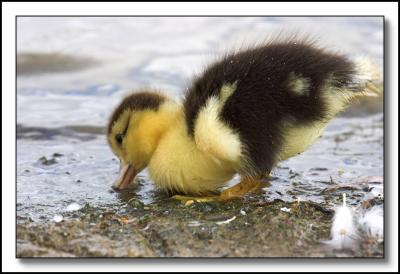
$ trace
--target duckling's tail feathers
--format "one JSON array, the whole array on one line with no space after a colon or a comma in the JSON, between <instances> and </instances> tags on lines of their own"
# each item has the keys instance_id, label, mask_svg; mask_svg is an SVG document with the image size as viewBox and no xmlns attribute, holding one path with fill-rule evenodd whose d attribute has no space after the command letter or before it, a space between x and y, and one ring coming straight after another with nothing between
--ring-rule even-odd
<instances>
[{"instance_id":1,"label":"duckling's tail feathers","mask_svg":"<svg viewBox=\"0 0 400 274\"><path fill-rule=\"evenodd\" d=\"M368 96L367 97L373 96L371 97L379 97L383 92L383 76L382 69L371 59L367 57L359 57L354 61L355 67L356 72L354 77L354 81L356 88L357 92L353 93L355 98Z\"/></svg>"}]
</instances>

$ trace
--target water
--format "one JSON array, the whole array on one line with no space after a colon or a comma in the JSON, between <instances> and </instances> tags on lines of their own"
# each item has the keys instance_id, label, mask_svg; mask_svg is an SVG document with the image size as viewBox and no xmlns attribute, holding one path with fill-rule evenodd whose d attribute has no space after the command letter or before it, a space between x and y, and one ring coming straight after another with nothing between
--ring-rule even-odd
<instances>
[{"instance_id":1,"label":"water","mask_svg":"<svg viewBox=\"0 0 400 274\"><path fill-rule=\"evenodd\" d=\"M123 194L112 192L111 186L118 173L119 163L108 147L103 130L111 112L124 94L140 86L160 87L178 100L193 75L200 72L203 66L228 49L259 40L271 33L287 28L315 33L321 43L352 57L359 55L369 55L382 65L383 58L382 18L185 18L20 18L18 20L18 42L19 66L26 66L17 76L17 211L18 221L32 220L36 222L45 222L60 218L72 208L87 205L119 211L131 197L138 197L144 204L149 205L165 200L167 196L157 191L145 171L139 175L139 186L135 191ZM374 101L368 105L363 103L349 110L346 115L334 119L328 127L323 137L303 154L280 163L273 171L269 186L262 193L254 195L254 199L293 201L312 201L330 209L339 204L342 193L347 192L349 205L356 207L369 200L383 197L383 118L381 102ZM63 61L54 67L54 54ZM90 60L86 66L75 60ZM32 58L31 53L38 54L39 58ZM238 182L236 177L230 184Z\"/></svg>"}]
</instances>

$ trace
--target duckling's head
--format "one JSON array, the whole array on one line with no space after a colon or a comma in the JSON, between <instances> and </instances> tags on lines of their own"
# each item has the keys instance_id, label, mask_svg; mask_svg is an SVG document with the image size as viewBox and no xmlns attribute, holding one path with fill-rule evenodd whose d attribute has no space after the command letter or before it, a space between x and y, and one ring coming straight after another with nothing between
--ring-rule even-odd
<instances>
[{"instance_id":1,"label":"duckling's head","mask_svg":"<svg viewBox=\"0 0 400 274\"><path fill-rule=\"evenodd\" d=\"M157 147L159 140L172 123L177 109L177 104L172 100L158 92L149 90L137 92L125 97L112 114L108 125L107 134L107 140L113 152L120 160L120 174L113 186L114 189L123 189L128 187L134 179L137 174L147 166L153 153Z\"/></svg>"}]
</instances>

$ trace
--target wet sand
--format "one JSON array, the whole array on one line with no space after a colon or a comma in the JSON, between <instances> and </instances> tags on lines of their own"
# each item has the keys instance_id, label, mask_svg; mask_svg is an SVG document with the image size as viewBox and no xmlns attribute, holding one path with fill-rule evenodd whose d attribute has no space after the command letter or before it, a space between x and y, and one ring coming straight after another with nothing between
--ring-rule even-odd
<instances>
[{"instance_id":1,"label":"wet sand","mask_svg":"<svg viewBox=\"0 0 400 274\"><path fill-rule=\"evenodd\" d=\"M372 240L366 237L361 240L357 249L338 250L332 249L319 241L329 239L332 212L310 202L288 203L277 200L270 202L254 198L222 204L216 203L195 203L189 206L165 198L151 205L144 205L139 199L133 198L123 206L117 209L107 208L94 208L87 206L77 212L66 215L67 220L57 223L44 223L26 222L17 226L17 257L34 257L38 256L49 257L57 256L66 257L225 257L382 257L383 243ZM282 211L284 207L292 209L289 213Z\"/></svg>"}]
</instances>

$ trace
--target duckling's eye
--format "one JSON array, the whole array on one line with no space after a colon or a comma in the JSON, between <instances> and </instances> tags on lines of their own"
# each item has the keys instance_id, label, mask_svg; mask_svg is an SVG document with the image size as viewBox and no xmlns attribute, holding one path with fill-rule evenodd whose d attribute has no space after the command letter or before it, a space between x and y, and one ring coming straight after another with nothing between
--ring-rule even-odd
<instances>
[{"instance_id":1,"label":"duckling's eye","mask_svg":"<svg viewBox=\"0 0 400 274\"><path fill-rule=\"evenodd\" d=\"M123 134L116 134L115 138L118 144L121 145L123 140Z\"/></svg>"}]
</instances>

